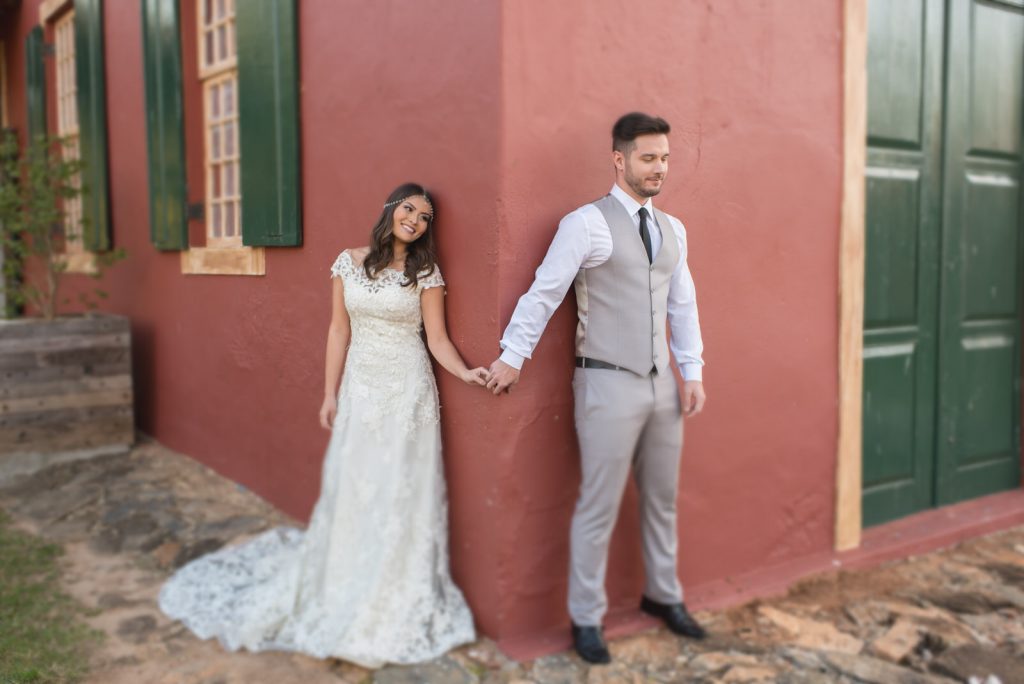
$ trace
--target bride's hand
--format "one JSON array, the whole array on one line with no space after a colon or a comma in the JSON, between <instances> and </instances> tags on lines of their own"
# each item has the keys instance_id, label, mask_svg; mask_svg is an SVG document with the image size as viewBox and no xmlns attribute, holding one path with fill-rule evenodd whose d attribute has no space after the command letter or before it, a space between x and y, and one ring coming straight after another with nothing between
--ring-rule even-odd
<instances>
[{"instance_id":1,"label":"bride's hand","mask_svg":"<svg viewBox=\"0 0 1024 684\"><path fill-rule=\"evenodd\" d=\"M489 372L484 367L479 367L472 369L466 369L462 374L461 379L468 384L482 386L486 386L489 375Z\"/></svg>"},{"instance_id":2,"label":"bride's hand","mask_svg":"<svg viewBox=\"0 0 1024 684\"><path fill-rule=\"evenodd\" d=\"M335 397L326 395L319 413L319 418L321 426L327 430L331 430L337 413L337 401Z\"/></svg>"}]
</instances>

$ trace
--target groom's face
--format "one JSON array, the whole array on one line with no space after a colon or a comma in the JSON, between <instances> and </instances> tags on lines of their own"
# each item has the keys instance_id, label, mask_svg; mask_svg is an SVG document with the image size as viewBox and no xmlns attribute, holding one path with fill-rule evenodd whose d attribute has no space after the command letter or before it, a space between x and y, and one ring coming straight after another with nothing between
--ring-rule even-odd
<instances>
[{"instance_id":1,"label":"groom's face","mask_svg":"<svg viewBox=\"0 0 1024 684\"><path fill-rule=\"evenodd\" d=\"M637 137L627 155L622 155L621 164L623 179L636 195L645 198L655 196L660 192L668 170L669 147L668 138L665 134L651 134Z\"/></svg>"}]
</instances>

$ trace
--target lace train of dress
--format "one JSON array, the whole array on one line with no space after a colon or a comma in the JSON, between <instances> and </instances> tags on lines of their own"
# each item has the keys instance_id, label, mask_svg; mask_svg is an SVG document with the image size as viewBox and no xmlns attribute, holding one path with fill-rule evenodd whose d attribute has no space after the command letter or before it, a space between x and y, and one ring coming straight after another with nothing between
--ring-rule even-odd
<instances>
[{"instance_id":1,"label":"lace train of dress","mask_svg":"<svg viewBox=\"0 0 1024 684\"><path fill-rule=\"evenodd\" d=\"M181 621L201 638L217 637L227 649L299 651L317 657L337 657L368 667L426 661L474 638L472 615L449 573L446 493L442 466L437 390L421 336L420 291L444 284L438 271L420 280L416 288L402 287L403 274L388 269L370 280L345 251L332 266L332 276L344 278L346 306L350 314L352 337L339 396L338 411L323 466L321 492L306 532L288 528L273 529L245 543L204 556L180 569L162 588L159 605L165 614Z\"/></svg>"}]
</instances>

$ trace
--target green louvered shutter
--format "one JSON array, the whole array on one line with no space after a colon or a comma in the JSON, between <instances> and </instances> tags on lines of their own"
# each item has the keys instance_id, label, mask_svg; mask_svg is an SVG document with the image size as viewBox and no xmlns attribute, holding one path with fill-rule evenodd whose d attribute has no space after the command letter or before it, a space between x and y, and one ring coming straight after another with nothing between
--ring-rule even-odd
<instances>
[{"instance_id":1,"label":"green louvered shutter","mask_svg":"<svg viewBox=\"0 0 1024 684\"><path fill-rule=\"evenodd\" d=\"M160 250L180 250L188 247L187 219L185 209L186 197L182 89L182 69L179 31L178 0L142 0L142 31L145 79L150 209L150 225L151 241Z\"/></svg>"},{"instance_id":2,"label":"green louvered shutter","mask_svg":"<svg viewBox=\"0 0 1024 684\"><path fill-rule=\"evenodd\" d=\"M111 239L107 171L107 145L103 26L103 0L75 0L74 31L78 111L80 136L80 153L83 164L83 182L88 191L83 200L83 239L85 247L91 251L104 251L110 249Z\"/></svg>"},{"instance_id":3,"label":"green louvered shutter","mask_svg":"<svg viewBox=\"0 0 1024 684\"><path fill-rule=\"evenodd\" d=\"M254 246L296 246L301 244L301 209L299 143L297 38L295 0L246 0L236 4L236 31L237 35L242 235L244 244Z\"/></svg>"},{"instance_id":4,"label":"green louvered shutter","mask_svg":"<svg viewBox=\"0 0 1024 684\"><path fill-rule=\"evenodd\" d=\"M43 34L41 26L36 26L28 34L25 45L26 53L26 94L28 114L28 136L33 139L37 136L47 134L46 108L45 71L43 57Z\"/></svg>"}]
</instances>

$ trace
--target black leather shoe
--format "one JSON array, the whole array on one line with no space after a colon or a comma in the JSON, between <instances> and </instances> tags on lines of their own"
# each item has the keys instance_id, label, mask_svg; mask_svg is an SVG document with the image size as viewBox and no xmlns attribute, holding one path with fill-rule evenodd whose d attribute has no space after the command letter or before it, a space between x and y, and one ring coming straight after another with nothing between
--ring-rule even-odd
<instances>
[{"instance_id":1,"label":"black leather shoe","mask_svg":"<svg viewBox=\"0 0 1024 684\"><path fill-rule=\"evenodd\" d=\"M606 664L611 662L611 657L604 639L602 628L598 626L579 626L573 623L572 628L573 645L575 650L583 660L595 664Z\"/></svg>"},{"instance_id":2,"label":"black leather shoe","mask_svg":"<svg viewBox=\"0 0 1024 684\"><path fill-rule=\"evenodd\" d=\"M706 637L707 633L687 610L685 604L681 602L677 604L662 604L651 600L643 595L640 606L642 611L663 620L670 630L677 634L699 640Z\"/></svg>"}]
</instances>

